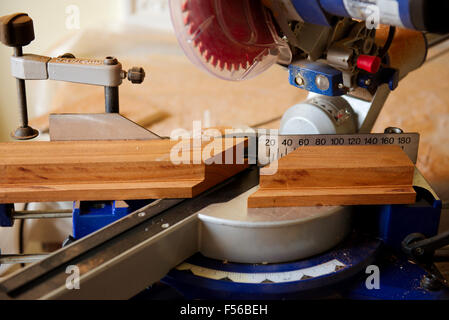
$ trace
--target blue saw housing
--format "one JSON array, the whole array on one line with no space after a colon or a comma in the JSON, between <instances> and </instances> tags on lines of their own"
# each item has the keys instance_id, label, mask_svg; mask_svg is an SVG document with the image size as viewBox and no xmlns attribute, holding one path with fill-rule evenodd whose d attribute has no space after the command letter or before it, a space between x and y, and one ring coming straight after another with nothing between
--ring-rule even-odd
<instances>
[{"instance_id":1,"label":"blue saw housing","mask_svg":"<svg viewBox=\"0 0 449 320\"><path fill-rule=\"evenodd\" d=\"M323 63L304 60L289 66L289 80L290 84L298 88L312 92L328 96L341 96L347 93L342 86L339 85L343 83L343 76L342 72L330 66ZM326 78L329 84L327 88L320 88L317 83L318 77L322 77ZM298 83L297 78L299 77L303 80L303 84Z\"/></svg>"},{"instance_id":2,"label":"blue saw housing","mask_svg":"<svg viewBox=\"0 0 449 320\"><path fill-rule=\"evenodd\" d=\"M330 18L333 16L345 17L362 20L368 20L374 14L378 13L377 22L383 24L407 28L409 29L439 33L445 33L449 32L449 25L444 15L449 9L449 2L445 1L409 0L372 0L368 1L364 0L291 0L292 4L301 18L308 23L326 26L330 26Z\"/></svg>"}]
</instances>

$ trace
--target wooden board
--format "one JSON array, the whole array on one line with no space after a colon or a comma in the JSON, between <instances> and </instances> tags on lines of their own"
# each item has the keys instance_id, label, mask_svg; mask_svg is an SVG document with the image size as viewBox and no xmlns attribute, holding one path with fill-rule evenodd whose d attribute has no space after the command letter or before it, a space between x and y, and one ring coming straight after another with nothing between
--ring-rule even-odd
<instances>
[{"instance_id":1,"label":"wooden board","mask_svg":"<svg viewBox=\"0 0 449 320\"><path fill-rule=\"evenodd\" d=\"M385 204L399 204L414 203L416 195L412 186L414 171L414 165L400 148L396 146L335 146L331 147L302 147L279 160L277 172L273 175L269 174L271 169L261 168L260 189L248 198L248 207L252 208L263 207L285 207L327 205L362 205Z\"/></svg>"},{"instance_id":2,"label":"wooden board","mask_svg":"<svg viewBox=\"0 0 449 320\"><path fill-rule=\"evenodd\" d=\"M0 203L36 202L86 200L122 200L172 198L191 198L246 168L247 164L235 164L236 154L245 147L246 139L217 139L199 146L193 146L188 139L183 154L174 152L183 163L174 164L171 155L174 147L179 146L179 142L167 140L135 141L91 141L0 143ZM230 164L224 164L224 157L232 153L234 162ZM193 163L193 159L199 160Z\"/></svg>"}]
</instances>

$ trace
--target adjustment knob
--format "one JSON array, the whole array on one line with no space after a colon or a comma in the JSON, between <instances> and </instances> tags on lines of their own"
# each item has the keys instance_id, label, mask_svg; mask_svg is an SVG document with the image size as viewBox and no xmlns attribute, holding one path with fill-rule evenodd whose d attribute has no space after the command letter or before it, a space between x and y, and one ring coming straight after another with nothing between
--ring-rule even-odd
<instances>
[{"instance_id":1,"label":"adjustment knob","mask_svg":"<svg viewBox=\"0 0 449 320\"><path fill-rule=\"evenodd\" d=\"M25 13L17 13L1 17L0 18L0 40L4 45L12 47L20 47L25 46L32 42L35 38L33 23L32 19Z\"/></svg>"},{"instance_id":2,"label":"adjustment knob","mask_svg":"<svg viewBox=\"0 0 449 320\"><path fill-rule=\"evenodd\" d=\"M357 67L370 73L374 74L378 72L381 66L381 60L379 57L375 56L364 55L360 55L358 58L357 63Z\"/></svg>"},{"instance_id":3,"label":"adjustment knob","mask_svg":"<svg viewBox=\"0 0 449 320\"><path fill-rule=\"evenodd\" d=\"M145 76L145 72L143 68L139 67L134 67L130 69L127 74L128 80L132 82L134 84L141 84L144 80Z\"/></svg>"}]
</instances>

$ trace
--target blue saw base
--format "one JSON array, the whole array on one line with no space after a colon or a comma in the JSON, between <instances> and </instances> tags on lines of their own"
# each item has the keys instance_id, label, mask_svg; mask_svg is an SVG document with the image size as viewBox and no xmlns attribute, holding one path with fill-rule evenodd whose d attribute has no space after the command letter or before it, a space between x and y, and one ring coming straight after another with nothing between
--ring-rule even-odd
<instances>
[{"instance_id":1,"label":"blue saw base","mask_svg":"<svg viewBox=\"0 0 449 320\"><path fill-rule=\"evenodd\" d=\"M279 283L261 283L253 284L234 282L227 278L217 280L194 274L190 271L173 269L162 281L139 294L135 299L147 299L156 300L163 299L212 300L281 300L304 299L327 299L332 298L374 300L430 300L449 299L449 290L445 288L437 291L432 291L425 289L421 286L421 279L427 273L418 266L408 261L404 256L390 252L384 244L378 240L362 239L354 234L340 245L327 253L301 261L280 264L262 265L255 265L228 263L207 258L198 253L185 262L197 267L214 270L218 273L224 272L241 273L280 273L318 266L331 260L337 259L347 266L326 275L313 278L305 277L299 281ZM368 289L366 285L367 278L372 274L365 272L368 265L375 265L379 267L380 273L379 289Z\"/></svg>"},{"instance_id":2,"label":"blue saw base","mask_svg":"<svg viewBox=\"0 0 449 320\"><path fill-rule=\"evenodd\" d=\"M275 273L280 274L287 272L315 269L331 261L337 260L345 265L325 275L314 277L306 274L298 281L275 283L266 280L259 283L244 283L234 282L227 278L216 280L196 275L189 271L182 271L175 269L169 272L162 282L174 288L181 293L188 299L224 299L228 300L239 299L275 300L283 299L318 298L335 296L335 287L341 282L351 278L363 271L372 263L381 246L381 242L377 240L370 240L350 239L327 253L304 260L294 262L278 264L246 264L228 263L206 258L199 254L197 254L185 262L198 267L224 272L251 274L271 274Z\"/></svg>"}]
</instances>

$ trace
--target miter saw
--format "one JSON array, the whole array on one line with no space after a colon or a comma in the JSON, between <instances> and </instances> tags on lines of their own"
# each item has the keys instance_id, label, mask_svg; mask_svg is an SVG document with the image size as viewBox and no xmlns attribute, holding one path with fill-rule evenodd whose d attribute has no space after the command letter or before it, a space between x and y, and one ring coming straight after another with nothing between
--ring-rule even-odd
<instances>
[{"instance_id":1,"label":"miter saw","mask_svg":"<svg viewBox=\"0 0 449 320\"><path fill-rule=\"evenodd\" d=\"M311 92L308 100L289 109L283 116L278 135L256 132L249 136L248 159L255 159L254 166L191 200L146 200L142 202L76 203L73 210L74 233L64 248L3 281L0 286L6 298L129 298L140 292L138 298L156 298L160 288L174 288L186 298L274 298L327 297L414 299L449 298L448 285L434 265L435 250L449 243L449 234L437 235L442 203L418 171L415 177L417 204L343 207L311 207L248 209L245 202L258 186L258 165L266 164L304 145L366 145L399 144L415 163L420 135L402 132L399 128L387 128L385 134L369 134L389 94L407 74L425 63L429 43L424 32L449 33L449 26L441 16L449 8L446 2L418 0L265 0L170 0L170 10L178 39L187 56L202 69L222 79L240 81L256 76L276 63L285 67L291 85ZM64 130L65 121L88 128L95 116L70 116L70 120L52 118L59 139L82 139ZM65 288L66 266L74 264L82 270L80 291ZM380 268L380 288L366 286L366 272L371 264ZM3 215L11 220L17 213L3 205ZM14 76L23 80L27 73L22 76L13 68ZM12 63L27 65L16 57ZM121 130L132 136L136 130ZM161 280L164 285L152 285Z\"/></svg>"}]
</instances>

